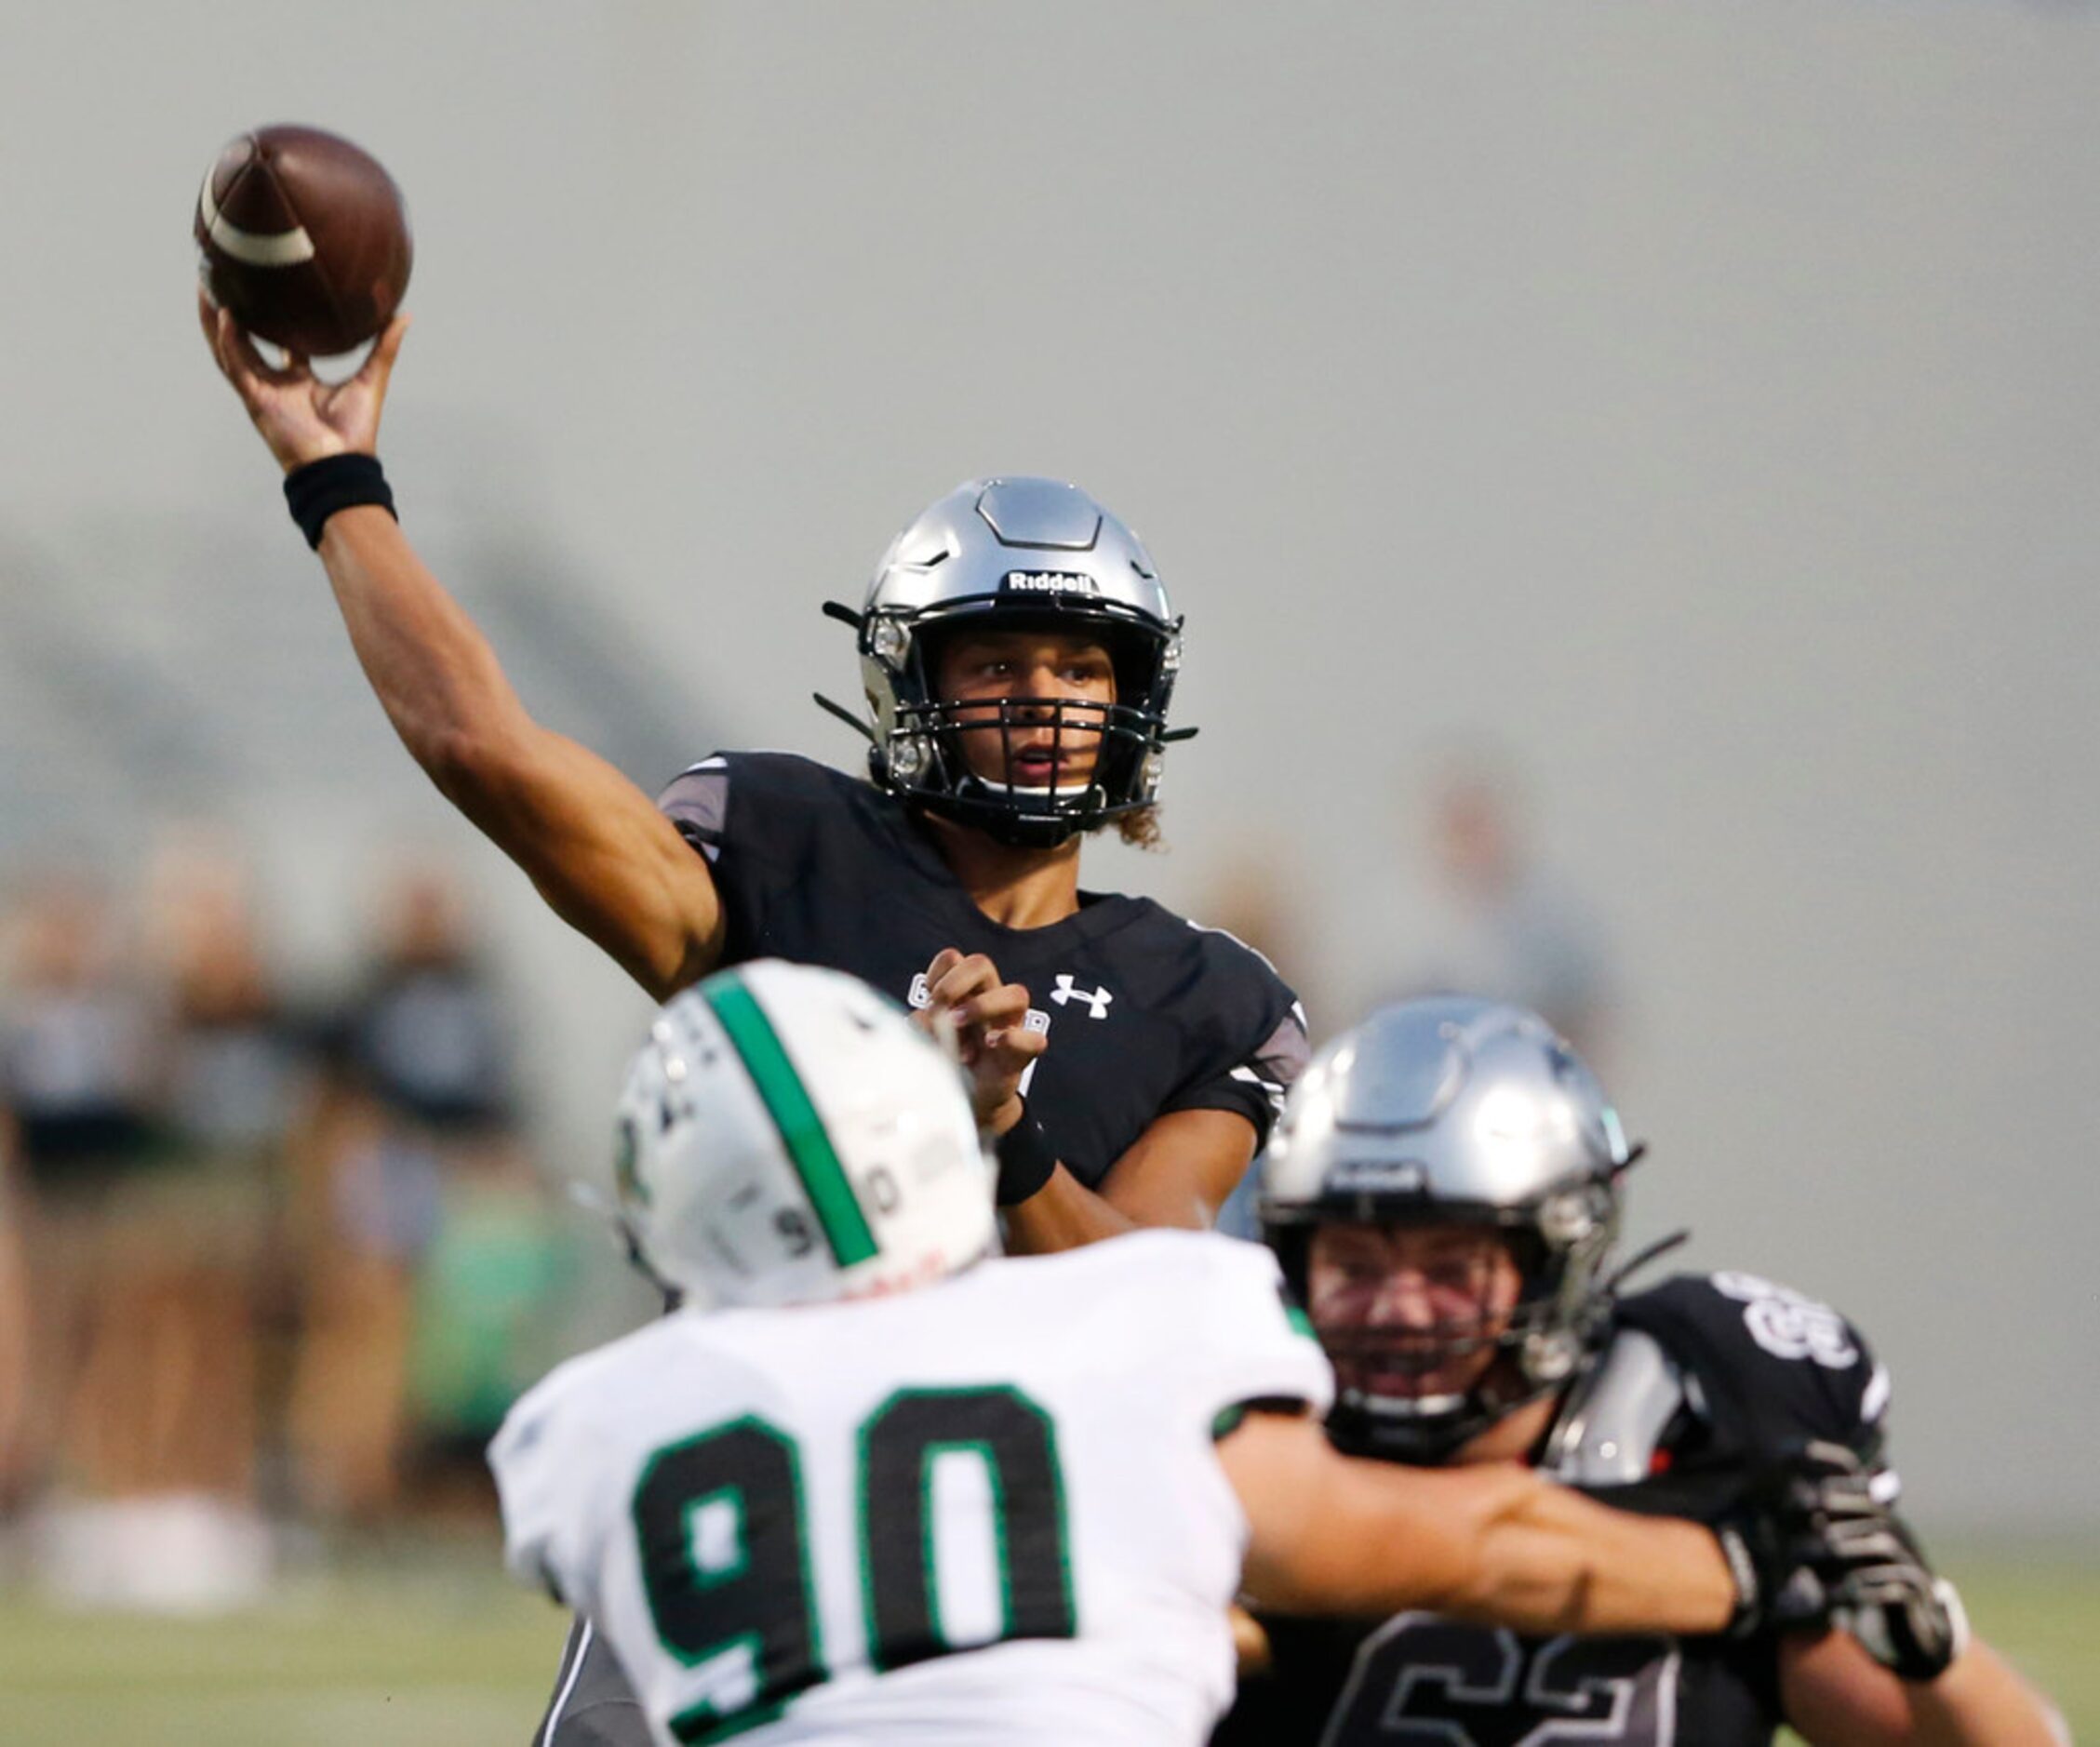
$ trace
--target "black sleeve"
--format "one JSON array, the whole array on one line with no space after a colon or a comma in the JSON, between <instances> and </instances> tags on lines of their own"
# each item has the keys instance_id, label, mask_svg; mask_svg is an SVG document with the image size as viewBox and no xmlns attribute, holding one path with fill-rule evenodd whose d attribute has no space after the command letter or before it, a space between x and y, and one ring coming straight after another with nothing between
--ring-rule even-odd
<instances>
[{"instance_id":1,"label":"black sleeve","mask_svg":"<svg viewBox=\"0 0 2100 1747\"><path fill-rule=\"evenodd\" d=\"M1890 1380L1857 1328L1830 1306L1752 1274L1680 1275L1617 1305L1616 1320L1651 1335L1683 1370L1691 1421L1674 1444L1672 1471L1639 1488L1644 1498L1612 1501L1702 1516L1731 1503L1787 1452L1812 1438L1842 1442L1873 1461L1880 1456Z\"/></svg>"},{"instance_id":2,"label":"black sleeve","mask_svg":"<svg viewBox=\"0 0 2100 1747\"><path fill-rule=\"evenodd\" d=\"M719 859L729 807L729 772L728 756L716 753L687 768L657 796L657 807L711 863Z\"/></svg>"},{"instance_id":3,"label":"black sleeve","mask_svg":"<svg viewBox=\"0 0 2100 1747\"><path fill-rule=\"evenodd\" d=\"M1206 964L1197 1019L1190 1026L1184 1078L1161 1107L1161 1114L1186 1110L1225 1110L1243 1114L1255 1128L1258 1147L1264 1144L1286 1095L1309 1060L1310 1049L1304 1008L1264 959L1228 935L1197 929Z\"/></svg>"},{"instance_id":4,"label":"black sleeve","mask_svg":"<svg viewBox=\"0 0 2100 1747\"><path fill-rule=\"evenodd\" d=\"M725 963L736 963L764 950L769 914L779 895L807 877L840 812L839 789L849 780L816 762L789 753L718 753L688 767L660 793L656 805L708 861L728 920Z\"/></svg>"}]
</instances>

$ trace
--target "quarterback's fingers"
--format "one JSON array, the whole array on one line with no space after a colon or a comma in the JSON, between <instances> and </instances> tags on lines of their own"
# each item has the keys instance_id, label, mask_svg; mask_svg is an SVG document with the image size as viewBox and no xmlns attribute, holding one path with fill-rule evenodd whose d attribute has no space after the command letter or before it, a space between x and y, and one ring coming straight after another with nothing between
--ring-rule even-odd
<instances>
[{"instance_id":1,"label":"quarterback's fingers","mask_svg":"<svg viewBox=\"0 0 2100 1747\"><path fill-rule=\"evenodd\" d=\"M296 382L305 375L301 362L288 354L288 367L299 362L301 367L274 368L267 364L258 350L250 334L239 327L230 313L221 311L220 332L221 344L232 367L228 374L252 406L260 387L281 387Z\"/></svg>"},{"instance_id":2,"label":"quarterback's fingers","mask_svg":"<svg viewBox=\"0 0 2100 1747\"><path fill-rule=\"evenodd\" d=\"M964 1059L963 1042L952 1014L946 1007L930 1006L913 1012L913 1019L947 1054L958 1060Z\"/></svg>"},{"instance_id":3,"label":"quarterback's fingers","mask_svg":"<svg viewBox=\"0 0 2100 1747\"><path fill-rule=\"evenodd\" d=\"M1046 1034L1019 1027L1010 1027L1004 1030L986 1033L983 1042L983 1057L989 1064L1007 1072L1017 1072L1045 1052L1050 1045Z\"/></svg>"},{"instance_id":4,"label":"quarterback's fingers","mask_svg":"<svg viewBox=\"0 0 2100 1747\"><path fill-rule=\"evenodd\" d=\"M224 373L228 367L220 339L220 309L211 300L200 284L196 294L198 316L205 340L218 367Z\"/></svg>"},{"instance_id":5,"label":"quarterback's fingers","mask_svg":"<svg viewBox=\"0 0 2100 1747\"><path fill-rule=\"evenodd\" d=\"M1029 1007L1029 993L1023 985L1009 983L987 990L957 1005L954 1012L958 1022L979 1024L989 1030L1013 1024L1024 1016Z\"/></svg>"},{"instance_id":6,"label":"quarterback's fingers","mask_svg":"<svg viewBox=\"0 0 2100 1747\"><path fill-rule=\"evenodd\" d=\"M236 326L231 315L221 314L218 349L221 368L252 420L261 425L269 392L274 385L273 374L254 348L247 335Z\"/></svg>"},{"instance_id":7,"label":"quarterback's fingers","mask_svg":"<svg viewBox=\"0 0 2100 1747\"><path fill-rule=\"evenodd\" d=\"M391 320L353 380L370 388L382 397L412 318L405 314L397 314Z\"/></svg>"},{"instance_id":8,"label":"quarterback's fingers","mask_svg":"<svg viewBox=\"0 0 2100 1747\"><path fill-rule=\"evenodd\" d=\"M229 313L207 304L202 307L208 341L219 367L247 405L252 409L264 366L251 345L243 346L247 338Z\"/></svg>"},{"instance_id":9,"label":"quarterback's fingers","mask_svg":"<svg viewBox=\"0 0 2100 1747\"><path fill-rule=\"evenodd\" d=\"M930 965L924 980L925 995L930 1005L952 1005L954 997L949 992L954 980L967 962L964 954L953 948L943 950Z\"/></svg>"},{"instance_id":10,"label":"quarterback's fingers","mask_svg":"<svg viewBox=\"0 0 2100 1747\"><path fill-rule=\"evenodd\" d=\"M955 1007L982 990L997 986L999 980L996 968L985 954L971 954L954 966L936 982L930 985L929 993L935 1006Z\"/></svg>"}]
</instances>

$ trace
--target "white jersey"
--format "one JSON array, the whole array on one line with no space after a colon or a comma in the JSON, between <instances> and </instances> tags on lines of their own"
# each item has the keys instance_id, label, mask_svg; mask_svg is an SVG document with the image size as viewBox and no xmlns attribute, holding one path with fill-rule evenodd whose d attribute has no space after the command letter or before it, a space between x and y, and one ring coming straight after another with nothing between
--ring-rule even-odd
<instances>
[{"instance_id":1,"label":"white jersey","mask_svg":"<svg viewBox=\"0 0 2100 1747\"><path fill-rule=\"evenodd\" d=\"M741 1747L786 1743L1199 1744L1233 1694L1234 1660L1226 1612L1238 1582L1248 1525L1214 1452L1214 1439L1245 1403L1276 1400L1325 1413L1332 1377L1264 1248L1211 1234L1154 1230L1055 1256L988 1260L950 1280L889 1299L766 1311L682 1312L561 1367L516 1405L491 1447L512 1570L577 1607L617 1653L663 1747L736 1733Z\"/></svg>"}]
</instances>

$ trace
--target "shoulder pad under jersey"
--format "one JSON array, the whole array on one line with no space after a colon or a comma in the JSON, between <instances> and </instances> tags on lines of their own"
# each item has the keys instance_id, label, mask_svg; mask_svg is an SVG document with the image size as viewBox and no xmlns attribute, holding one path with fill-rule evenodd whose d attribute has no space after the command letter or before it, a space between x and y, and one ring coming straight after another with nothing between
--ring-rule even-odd
<instances>
[{"instance_id":1,"label":"shoulder pad under jersey","mask_svg":"<svg viewBox=\"0 0 2100 1747\"><path fill-rule=\"evenodd\" d=\"M1550 1434L1539 1467L1568 1484L1588 1487L1630 1486L1650 1478L1665 1433L1688 1405L1688 1378L1654 1338L1636 1328L1619 1328L1594 1367L1572 1394Z\"/></svg>"}]
</instances>

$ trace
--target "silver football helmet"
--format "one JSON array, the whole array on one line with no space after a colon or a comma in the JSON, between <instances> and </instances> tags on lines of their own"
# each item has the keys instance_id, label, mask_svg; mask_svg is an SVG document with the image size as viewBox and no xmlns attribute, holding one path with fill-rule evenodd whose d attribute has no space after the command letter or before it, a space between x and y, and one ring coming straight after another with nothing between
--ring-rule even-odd
<instances>
[{"instance_id":1,"label":"silver football helmet","mask_svg":"<svg viewBox=\"0 0 2100 1747\"><path fill-rule=\"evenodd\" d=\"M1599 1273L1621 1223L1620 1176L1634 1158L1617 1114L1589 1070L1537 1015L1515 1007L1476 999L1432 998L1385 1007L1319 1052L1291 1093L1264 1159L1262 1226L1295 1291L1304 1294L1312 1234L1327 1222L1401 1228L1437 1224L1487 1227L1505 1235L1521 1281L1513 1313L1425 1330L1364 1328L1322 1333L1341 1384L1329 1429L1344 1447L1403 1460L1438 1460L1511 1409L1572 1378L1594 1347L1611 1301ZM1373 1388L1377 1377L1451 1369L1454 1357L1486 1349L1493 1354L1464 1392L1406 1394Z\"/></svg>"},{"instance_id":2,"label":"silver football helmet","mask_svg":"<svg viewBox=\"0 0 2100 1747\"><path fill-rule=\"evenodd\" d=\"M993 1179L958 1066L896 1004L849 974L762 959L712 976L663 1006L632 1064L620 1102L615 1171L620 1217L638 1266L666 1290L701 1304L769 1307L888 1292L933 1282L997 1248Z\"/></svg>"},{"instance_id":3,"label":"silver football helmet","mask_svg":"<svg viewBox=\"0 0 2100 1747\"><path fill-rule=\"evenodd\" d=\"M1077 487L1049 479L1015 476L968 481L935 502L896 537L878 567L861 610L828 602L824 611L856 627L869 723L821 696L817 701L870 738L870 772L878 785L1010 843L1045 847L1155 802L1165 744L1195 734L1167 729L1167 711L1181 657L1181 625L1142 542L1121 521ZM989 780L968 768L958 745L959 707L937 695L935 650L943 635L964 626L1083 632L1106 647L1116 672L1114 703L1010 698L972 703L970 726L996 726L1007 735L1023 727L1100 736L1093 771L1082 784L1031 786L1014 781L1010 756L1005 780Z\"/></svg>"}]
</instances>

